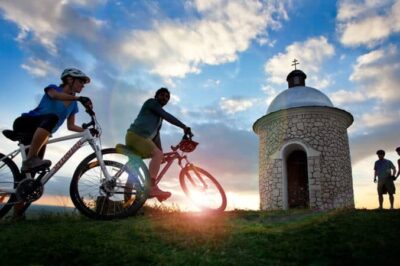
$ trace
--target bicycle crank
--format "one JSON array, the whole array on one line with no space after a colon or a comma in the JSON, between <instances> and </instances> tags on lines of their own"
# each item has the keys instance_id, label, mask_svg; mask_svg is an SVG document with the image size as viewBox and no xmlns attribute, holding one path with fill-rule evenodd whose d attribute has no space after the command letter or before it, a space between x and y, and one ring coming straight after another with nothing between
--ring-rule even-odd
<instances>
[{"instance_id":1,"label":"bicycle crank","mask_svg":"<svg viewBox=\"0 0 400 266\"><path fill-rule=\"evenodd\" d=\"M25 178L25 179L21 181L18 185L16 189L16 194L17 198L19 201L32 202L37 200L42 196L44 189L43 184L39 181L29 178Z\"/></svg>"}]
</instances>

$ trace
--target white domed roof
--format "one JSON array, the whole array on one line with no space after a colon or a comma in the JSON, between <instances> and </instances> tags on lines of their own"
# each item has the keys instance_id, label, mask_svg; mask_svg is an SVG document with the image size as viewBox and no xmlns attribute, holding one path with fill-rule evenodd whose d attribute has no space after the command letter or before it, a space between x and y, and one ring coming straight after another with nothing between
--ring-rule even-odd
<instances>
[{"instance_id":1,"label":"white domed roof","mask_svg":"<svg viewBox=\"0 0 400 266\"><path fill-rule=\"evenodd\" d=\"M271 113L279 110L297 107L322 106L333 107L333 105L329 98L323 93L317 89L305 86L296 86L288 89L282 92L273 100L268 108L267 113Z\"/></svg>"}]
</instances>

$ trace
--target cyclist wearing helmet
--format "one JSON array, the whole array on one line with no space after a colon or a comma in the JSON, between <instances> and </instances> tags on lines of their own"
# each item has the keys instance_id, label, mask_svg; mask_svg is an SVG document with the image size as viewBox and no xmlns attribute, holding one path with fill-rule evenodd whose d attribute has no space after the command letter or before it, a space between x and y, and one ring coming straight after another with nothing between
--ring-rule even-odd
<instances>
[{"instance_id":1,"label":"cyclist wearing helmet","mask_svg":"<svg viewBox=\"0 0 400 266\"><path fill-rule=\"evenodd\" d=\"M172 195L170 192L166 192L159 189L155 182L163 157L162 148L160 138L160 131L163 119L174 125L183 129L185 134L192 135L191 129L176 118L164 110L163 108L168 102L170 98L170 91L166 88L161 88L155 93L155 97L147 100L143 105L137 117L128 130L125 139L126 145L137 154L143 158L151 158L149 165L149 169L151 180L151 188L149 193L149 197L155 197L160 201L164 200Z\"/></svg>"},{"instance_id":2,"label":"cyclist wearing helmet","mask_svg":"<svg viewBox=\"0 0 400 266\"><path fill-rule=\"evenodd\" d=\"M89 98L76 96L76 94L81 92L85 84L90 83L90 78L80 70L73 68L68 68L63 71L61 76L62 84L58 86L52 84L44 88L44 94L39 104L35 109L23 114L14 121L13 126L13 130L26 136L22 144L31 145L27 155L27 159L23 162L21 172L32 172L36 169L43 167L47 167L51 165L51 161L47 160L43 160L45 149L45 145L51 133L54 133L67 119L67 126L70 131L81 132L85 130L75 124L75 115L78 111L78 107L76 101L80 101L87 108L92 108L92 104Z\"/></svg>"},{"instance_id":3,"label":"cyclist wearing helmet","mask_svg":"<svg viewBox=\"0 0 400 266\"><path fill-rule=\"evenodd\" d=\"M384 159L385 154L385 150L378 150L376 153L379 159L375 162L374 169L375 170L374 175L374 181L376 184L378 176L378 181L377 188L379 200L379 209L383 209L383 194L389 194L389 198L391 209L393 209L394 202L395 186L393 181L393 177L396 172L396 168L390 160Z\"/></svg>"}]
</instances>

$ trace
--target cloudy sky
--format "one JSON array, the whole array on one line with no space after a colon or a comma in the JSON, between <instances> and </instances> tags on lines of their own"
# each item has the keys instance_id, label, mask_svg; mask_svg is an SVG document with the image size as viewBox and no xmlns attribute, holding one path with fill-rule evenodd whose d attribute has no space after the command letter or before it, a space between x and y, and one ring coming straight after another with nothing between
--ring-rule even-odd
<instances>
[{"instance_id":1,"label":"cloudy sky","mask_svg":"<svg viewBox=\"0 0 400 266\"><path fill-rule=\"evenodd\" d=\"M93 79L81 94L93 98L97 115L103 126L103 147L111 147L123 141L126 130L135 117L142 103L163 85L171 90L172 98L166 109L191 127L200 145L191 158L216 176L227 191L230 208L258 209L258 140L251 125L266 112L269 104L276 95L287 88L286 76L294 68L290 65L295 57L300 63L299 67L307 74L307 85L318 89L330 97L335 106L351 112L356 120L349 129L356 207L377 208L376 186L372 183L375 151L381 148L387 150L387 158L398 161L393 149L400 145L399 135L400 101L399 85L400 81L400 0L345 0L341 1L309 0L287 1L227 0L146 0L124 1L92 0L1 0L0 5L0 74L2 78L0 93L0 129L10 128L16 117L36 106L47 84L58 84L61 71L67 67L79 67ZM72 160L50 181L43 200L66 205L69 177L81 158L88 154L89 150L85 149ZM173 173L160 186L176 193L168 202L187 208ZM179 141L181 131L164 123L162 135L164 149ZM47 157L55 162L72 143L49 148ZM0 136L1 152L11 151L15 144ZM79 112L78 123L84 122L86 118L84 112ZM55 136L65 135L67 131L64 126ZM400 200L395 205L400 208Z\"/></svg>"}]
</instances>

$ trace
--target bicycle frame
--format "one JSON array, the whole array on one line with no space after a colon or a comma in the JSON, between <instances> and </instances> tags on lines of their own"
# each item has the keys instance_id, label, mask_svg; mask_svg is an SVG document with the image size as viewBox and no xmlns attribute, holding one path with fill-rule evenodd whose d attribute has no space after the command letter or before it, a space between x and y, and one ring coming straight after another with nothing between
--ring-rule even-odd
<instances>
[{"instance_id":1,"label":"bicycle frame","mask_svg":"<svg viewBox=\"0 0 400 266\"><path fill-rule=\"evenodd\" d=\"M166 163L166 164L162 169L156 179L155 182L157 184L159 183L174 161L177 160L180 167L183 168L187 165L191 164L188 159L186 155L182 155L177 152L177 148L171 146L171 147L173 151L171 152L164 153L164 159L162 163ZM203 179L198 173L194 167L193 169L197 177L201 182L206 189L207 185ZM186 162L185 166L182 166L182 161L185 160ZM193 181L191 177L189 177L191 182L193 183Z\"/></svg>"},{"instance_id":2,"label":"bicycle frame","mask_svg":"<svg viewBox=\"0 0 400 266\"><path fill-rule=\"evenodd\" d=\"M94 151L98 160L100 164L101 169L105 176L107 180L112 180L105 166L102 156L101 149L96 143L96 138L92 136L89 129L85 129L85 131L78 133L73 134L66 136L53 139L50 139L47 144L56 143L73 139L80 138L65 154L51 169L51 170L44 175L39 181L44 185L48 182L53 175L71 158L74 153L78 150L87 142L88 142ZM12 159L20 153L24 161L26 158L26 149L30 147L30 145L26 146L20 143L19 148L10 153L0 160L1 162L4 158L8 158ZM16 189L6 189L0 187L0 194L16 193ZM26 178L32 178L31 173L26 173Z\"/></svg>"}]
</instances>

